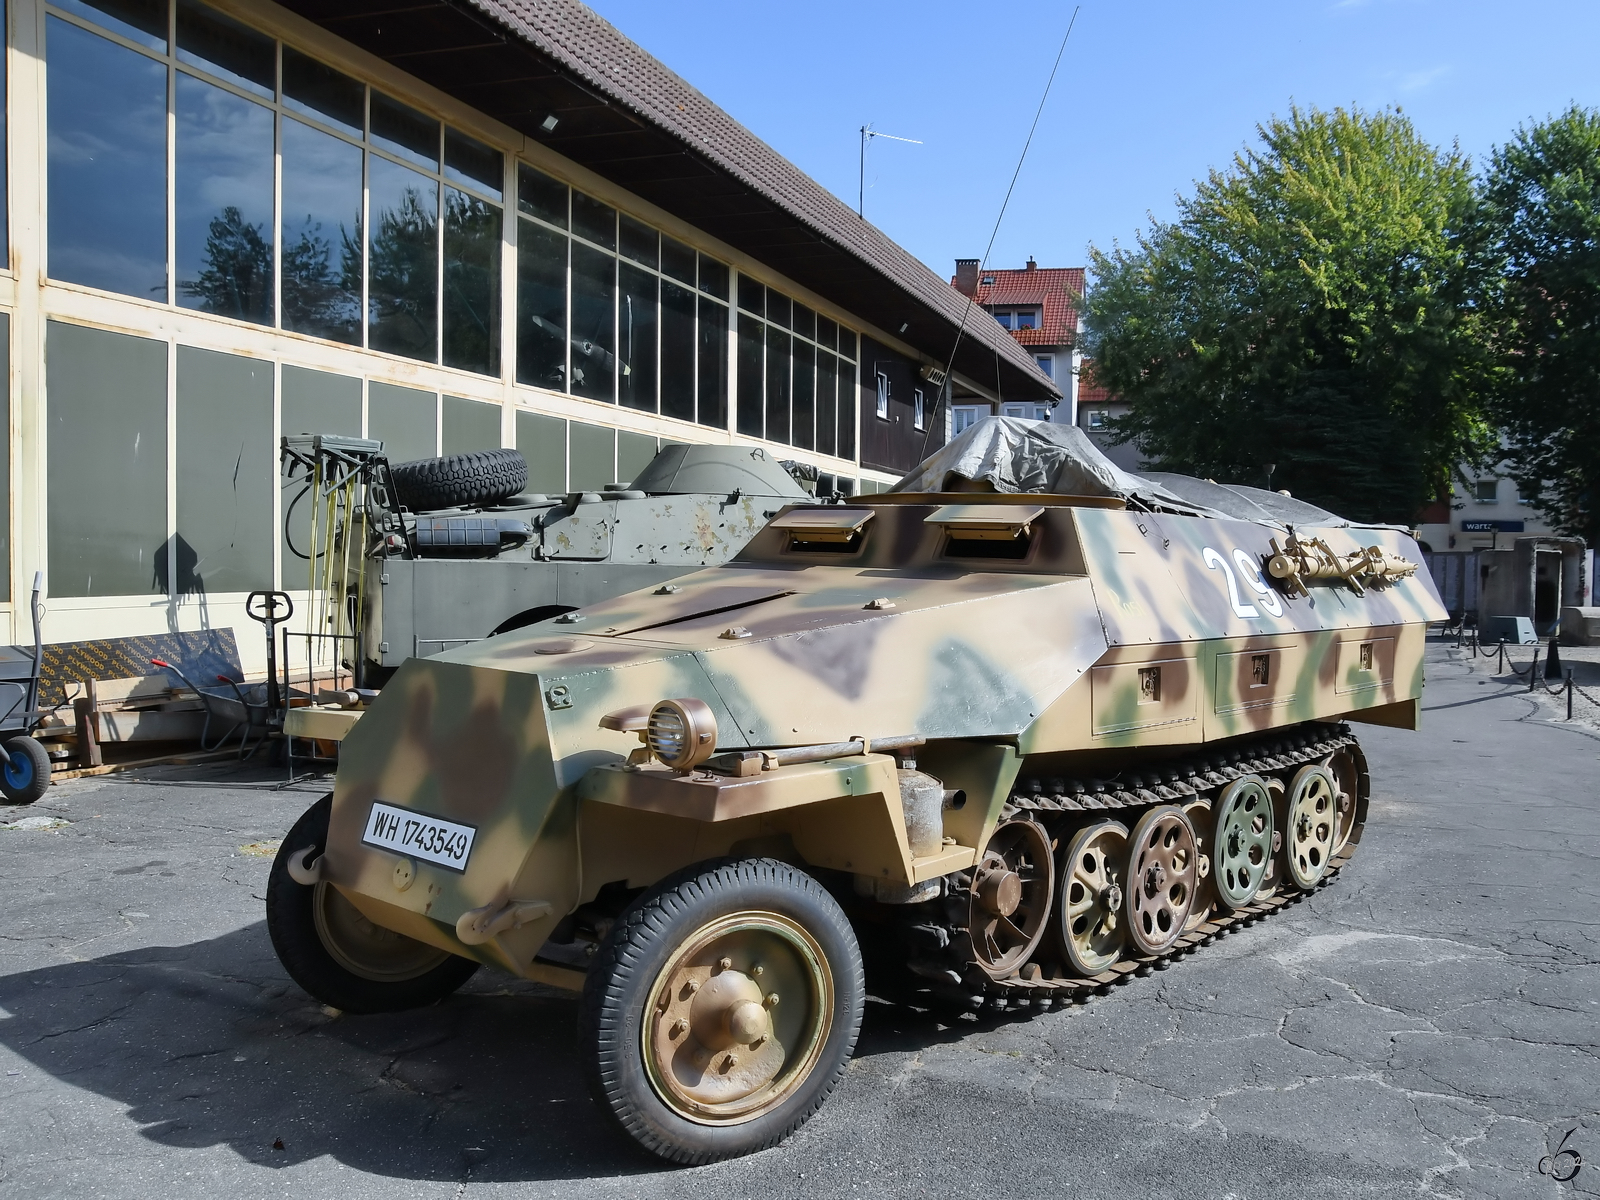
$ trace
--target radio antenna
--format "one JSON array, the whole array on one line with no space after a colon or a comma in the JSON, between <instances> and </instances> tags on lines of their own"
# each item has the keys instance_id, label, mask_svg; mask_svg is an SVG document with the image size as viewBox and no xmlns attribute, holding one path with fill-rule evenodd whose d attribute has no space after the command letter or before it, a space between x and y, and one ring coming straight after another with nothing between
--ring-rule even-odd
<instances>
[{"instance_id":1,"label":"radio antenna","mask_svg":"<svg viewBox=\"0 0 1600 1200\"><path fill-rule=\"evenodd\" d=\"M979 266L979 284L1014 189L1025 161L1078 14L1081 9L1080 5L1075 7L1045 86L1033 120ZM955 355L961 343L966 325L976 301L976 287L964 311L945 370L945 385L936 394L932 413L926 423L922 448L918 458L919 463L925 456L928 439L934 427L941 402L952 387Z\"/></svg>"},{"instance_id":2,"label":"radio antenna","mask_svg":"<svg viewBox=\"0 0 1600 1200\"><path fill-rule=\"evenodd\" d=\"M858 217L864 218L864 174L866 150L871 139L878 137L911 144L923 144L920 140L890 135L874 130L870 123L860 128L860 164L858 180Z\"/></svg>"}]
</instances>

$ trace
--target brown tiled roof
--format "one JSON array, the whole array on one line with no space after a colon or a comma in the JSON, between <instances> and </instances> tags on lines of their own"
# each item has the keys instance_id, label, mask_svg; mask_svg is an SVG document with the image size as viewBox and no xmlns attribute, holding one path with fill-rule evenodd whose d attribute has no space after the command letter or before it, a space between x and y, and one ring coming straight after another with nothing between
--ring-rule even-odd
<instances>
[{"instance_id":1,"label":"brown tiled roof","mask_svg":"<svg viewBox=\"0 0 1600 1200\"><path fill-rule=\"evenodd\" d=\"M1034 305L1042 309L1039 327L1032 330L1013 330L1010 335L1020 344L1033 346L1074 344L1077 336L1078 303L1086 287L1085 268L1036 268L990 269L982 272L976 292L977 303L990 308ZM992 285L981 282L993 278Z\"/></svg>"},{"instance_id":2,"label":"brown tiled roof","mask_svg":"<svg viewBox=\"0 0 1600 1200\"><path fill-rule=\"evenodd\" d=\"M1106 388L1095 380L1092 370L1092 362L1086 358L1080 362L1079 377L1078 404L1080 408L1089 405L1113 402L1117 400Z\"/></svg>"},{"instance_id":3,"label":"brown tiled roof","mask_svg":"<svg viewBox=\"0 0 1600 1200\"><path fill-rule=\"evenodd\" d=\"M844 250L949 323L949 336L966 315L967 299L953 292L939 276L685 81L586 6L573 0L464 0L470 6L510 30L577 77L607 101L624 106L635 118L653 125L785 211L825 241ZM1043 393L1060 395L1059 387L1040 372L1030 356L991 319L967 319L965 334L1027 374ZM948 356L948 347L934 357Z\"/></svg>"}]
</instances>

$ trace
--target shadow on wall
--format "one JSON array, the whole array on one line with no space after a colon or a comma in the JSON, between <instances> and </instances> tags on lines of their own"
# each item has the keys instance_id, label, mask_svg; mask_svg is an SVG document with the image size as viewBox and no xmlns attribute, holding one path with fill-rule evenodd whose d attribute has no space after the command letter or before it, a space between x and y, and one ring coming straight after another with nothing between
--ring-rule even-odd
<instances>
[{"instance_id":1,"label":"shadow on wall","mask_svg":"<svg viewBox=\"0 0 1600 1200\"><path fill-rule=\"evenodd\" d=\"M180 535L174 535L157 547L152 557L152 590L168 596L167 619L169 632L178 633L178 609L184 597L193 596L197 601L201 630L211 629L205 582L198 570L199 560L197 551Z\"/></svg>"}]
</instances>

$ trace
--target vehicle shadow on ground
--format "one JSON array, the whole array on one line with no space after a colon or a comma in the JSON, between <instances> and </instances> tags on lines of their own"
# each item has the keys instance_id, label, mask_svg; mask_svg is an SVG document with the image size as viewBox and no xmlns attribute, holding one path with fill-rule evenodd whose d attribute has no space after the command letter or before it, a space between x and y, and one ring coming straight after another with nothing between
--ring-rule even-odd
<instances>
[{"instance_id":1,"label":"vehicle shadow on ground","mask_svg":"<svg viewBox=\"0 0 1600 1200\"><path fill-rule=\"evenodd\" d=\"M363 1172L406 1179L500 1182L630 1175L670 1169L639 1153L609 1126L587 1095L578 1046L576 997L484 970L456 995L424 1010L375 1016L329 1015L288 979L275 959L263 922L217 938L181 946L157 946L0 977L0 1043L58 1080L121 1104L143 1138L174 1148L228 1145L245 1160L280 1168L325 1155ZM857 1056L904 1051L959 1038L978 1028L970 1020L947 1024L926 1013L869 1001Z\"/></svg>"}]
</instances>

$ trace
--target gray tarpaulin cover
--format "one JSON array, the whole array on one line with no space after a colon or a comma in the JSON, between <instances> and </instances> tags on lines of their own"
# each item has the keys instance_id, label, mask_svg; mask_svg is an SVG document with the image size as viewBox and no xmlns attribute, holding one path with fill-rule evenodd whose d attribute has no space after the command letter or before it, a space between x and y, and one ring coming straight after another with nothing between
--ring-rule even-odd
<instances>
[{"instance_id":1,"label":"gray tarpaulin cover","mask_svg":"<svg viewBox=\"0 0 1600 1200\"><path fill-rule=\"evenodd\" d=\"M1279 526L1290 524L1349 527L1351 523L1318 507L1279 493L1240 485L1226 485L1170 473L1135 474L1122 470L1104 456L1080 427L1005 417L986 417L974 423L888 490L892 492L935 492L972 491L971 484L988 485L996 492L1119 497L1134 507L1214 517L1229 517Z\"/></svg>"}]
</instances>

